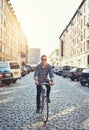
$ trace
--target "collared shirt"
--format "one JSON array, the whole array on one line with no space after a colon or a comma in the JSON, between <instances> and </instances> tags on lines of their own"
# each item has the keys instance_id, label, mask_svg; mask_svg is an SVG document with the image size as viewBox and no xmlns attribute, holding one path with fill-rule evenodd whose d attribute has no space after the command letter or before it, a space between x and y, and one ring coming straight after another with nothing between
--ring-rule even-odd
<instances>
[{"instance_id":1,"label":"collared shirt","mask_svg":"<svg viewBox=\"0 0 89 130\"><path fill-rule=\"evenodd\" d=\"M34 79L36 79L37 78L40 83L44 83L43 82L48 79L48 74L51 81L52 80L53 80L54 77L53 72L51 65L47 64L45 68L42 68L42 64L40 63L41 64L37 65L34 73Z\"/></svg>"}]
</instances>

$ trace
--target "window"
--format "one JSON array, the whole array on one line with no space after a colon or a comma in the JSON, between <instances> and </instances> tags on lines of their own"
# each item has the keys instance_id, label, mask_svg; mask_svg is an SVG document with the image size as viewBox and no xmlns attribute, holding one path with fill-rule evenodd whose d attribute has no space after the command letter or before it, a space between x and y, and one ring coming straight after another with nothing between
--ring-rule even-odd
<instances>
[{"instance_id":1,"label":"window","mask_svg":"<svg viewBox=\"0 0 89 130\"><path fill-rule=\"evenodd\" d=\"M89 22L89 12L88 14L88 24Z\"/></svg>"},{"instance_id":2,"label":"window","mask_svg":"<svg viewBox=\"0 0 89 130\"><path fill-rule=\"evenodd\" d=\"M6 5L4 5L4 13L6 13Z\"/></svg>"},{"instance_id":3,"label":"window","mask_svg":"<svg viewBox=\"0 0 89 130\"><path fill-rule=\"evenodd\" d=\"M84 26L86 23L86 16L84 16Z\"/></svg>"},{"instance_id":4,"label":"window","mask_svg":"<svg viewBox=\"0 0 89 130\"><path fill-rule=\"evenodd\" d=\"M5 46L3 42L2 47L2 52L5 53Z\"/></svg>"},{"instance_id":5,"label":"window","mask_svg":"<svg viewBox=\"0 0 89 130\"><path fill-rule=\"evenodd\" d=\"M86 29L84 29L84 40L86 36Z\"/></svg>"},{"instance_id":6,"label":"window","mask_svg":"<svg viewBox=\"0 0 89 130\"><path fill-rule=\"evenodd\" d=\"M4 15L0 14L0 24L3 24L3 16Z\"/></svg>"},{"instance_id":7,"label":"window","mask_svg":"<svg viewBox=\"0 0 89 130\"><path fill-rule=\"evenodd\" d=\"M83 19L81 19L81 29L83 26Z\"/></svg>"},{"instance_id":8,"label":"window","mask_svg":"<svg viewBox=\"0 0 89 130\"><path fill-rule=\"evenodd\" d=\"M0 52L2 52L2 42L0 42Z\"/></svg>"},{"instance_id":9,"label":"window","mask_svg":"<svg viewBox=\"0 0 89 130\"><path fill-rule=\"evenodd\" d=\"M87 50L89 50L89 40L87 43Z\"/></svg>"},{"instance_id":10,"label":"window","mask_svg":"<svg viewBox=\"0 0 89 130\"><path fill-rule=\"evenodd\" d=\"M88 54L87 60L88 66L89 64L89 56Z\"/></svg>"},{"instance_id":11,"label":"window","mask_svg":"<svg viewBox=\"0 0 89 130\"><path fill-rule=\"evenodd\" d=\"M88 1L88 8L89 6L89 0Z\"/></svg>"},{"instance_id":12,"label":"window","mask_svg":"<svg viewBox=\"0 0 89 130\"><path fill-rule=\"evenodd\" d=\"M0 30L0 38L4 37L3 36L3 32L1 28Z\"/></svg>"},{"instance_id":13,"label":"window","mask_svg":"<svg viewBox=\"0 0 89 130\"><path fill-rule=\"evenodd\" d=\"M0 61L2 61L2 57L0 57Z\"/></svg>"},{"instance_id":14,"label":"window","mask_svg":"<svg viewBox=\"0 0 89 130\"><path fill-rule=\"evenodd\" d=\"M3 8L3 0L0 0L0 8L4 9Z\"/></svg>"},{"instance_id":15,"label":"window","mask_svg":"<svg viewBox=\"0 0 89 130\"><path fill-rule=\"evenodd\" d=\"M88 37L89 35L89 26L88 28Z\"/></svg>"},{"instance_id":16,"label":"window","mask_svg":"<svg viewBox=\"0 0 89 130\"><path fill-rule=\"evenodd\" d=\"M85 43L84 44L84 53L86 49Z\"/></svg>"},{"instance_id":17,"label":"window","mask_svg":"<svg viewBox=\"0 0 89 130\"><path fill-rule=\"evenodd\" d=\"M83 32L81 32L81 42L83 39Z\"/></svg>"},{"instance_id":18,"label":"window","mask_svg":"<svg viewBox=\"0 0 89 130\"><path fill-rule=\"evenodd\" d=\"M86 11L86 4L84 4L84 14Z\"/></svg>"}]
</instances>

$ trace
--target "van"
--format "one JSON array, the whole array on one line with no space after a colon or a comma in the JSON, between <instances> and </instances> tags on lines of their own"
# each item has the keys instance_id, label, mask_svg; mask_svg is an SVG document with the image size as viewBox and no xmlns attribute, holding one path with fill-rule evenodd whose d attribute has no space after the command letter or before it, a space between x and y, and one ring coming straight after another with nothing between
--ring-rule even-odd
<instances>
[{"instance_id":1,"label":"van","mask_svg":"<svg viewBox=\"0 0 89 130\"><path fill-rule=\"evenodd\" d=\"M19 79L21 78L21 66L19 62L17 61L0 61L0 67L4 68L2 67L7 68L8 68L13 75L13 81L12 82L14 83Z\"/></svg>"}]
</instances>

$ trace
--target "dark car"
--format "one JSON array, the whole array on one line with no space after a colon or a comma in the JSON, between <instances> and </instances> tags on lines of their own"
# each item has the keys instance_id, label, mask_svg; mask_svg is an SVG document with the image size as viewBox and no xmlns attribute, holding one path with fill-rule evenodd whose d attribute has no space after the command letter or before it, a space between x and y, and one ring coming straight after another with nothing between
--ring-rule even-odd
<instances>
[{"instance_id":1,"label":"dark car","mask_svg":"<svg viewBox=\"0 0 89 130\"><path fill-rule=\"evenodd\" d=\"M21 76L24 77L27 73L28 75L28 71L26 67L25 66L21 66Z\"/></svg>"},{"instance_id":2,"label":"dark car","mask_svg":"<svg viewBox=\"0 0 89 130\"><path fill-rule=\"evenodd\" d=\"M8 68L6 68L0 67L0 78L1 84L11 85L10 84L12 83L13 79L13 75Z\"/></svg>"},{"instance_id":3,"label":"dark car","mask_svg":"<svg viewBox=\"0 0 89 130\"><path fill-rule=\"evenodd\" d=\"M26 68L28 72L28 75L31 71L31 67L27 66L26 67Z\"/></svg>"},{"instance_id":4,"label":"dark car","mask_svg":"<svg viewBox=\"0 0 89 130\"><path fill-rule=\"evenodd\" d=\"M71 69L70 72L69 76L72 81L74 81L76 79L78 82L80 80L80 76L82 71L83 71L83 68L76 68L78 67Z\"/></svg>"},{"instance_id":5,"label":"dark car","mask_svg":"<svg viewBox=\"0 0 89 130\"><path fill-rule=\"evenodd\" d=\"M69 66L63 66L63 70L62 75L64 78L67 77L69 77L69 75L71 67Z\"/></svg>"},{"instance_id":6,"label":"dark car","mask_svg":"<svg viewBox=\"0 0 89 130\"><path fill-rule=\"evenodd\" d=\"M84 69L81 74L80 79L80 81L81 85L85 86L87 83L89 87L89 69Z\"/></svg>"}]
</instances>

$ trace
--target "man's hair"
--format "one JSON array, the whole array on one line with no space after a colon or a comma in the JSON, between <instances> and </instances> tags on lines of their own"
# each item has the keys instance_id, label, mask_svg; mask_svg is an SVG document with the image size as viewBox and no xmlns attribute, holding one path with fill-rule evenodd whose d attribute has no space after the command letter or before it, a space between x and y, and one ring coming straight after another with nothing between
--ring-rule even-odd
<instances>
[{"instance_id":1,"label":"man's hair","mask_svg":"<svg viewBox=\"0 0 89 130\"><path fill-rule=\"evenodd\" d=\"M48 58L47 57L46 55L42 55L41 58L42 59L44 57Z\"/></svg>"}]
</instances>

